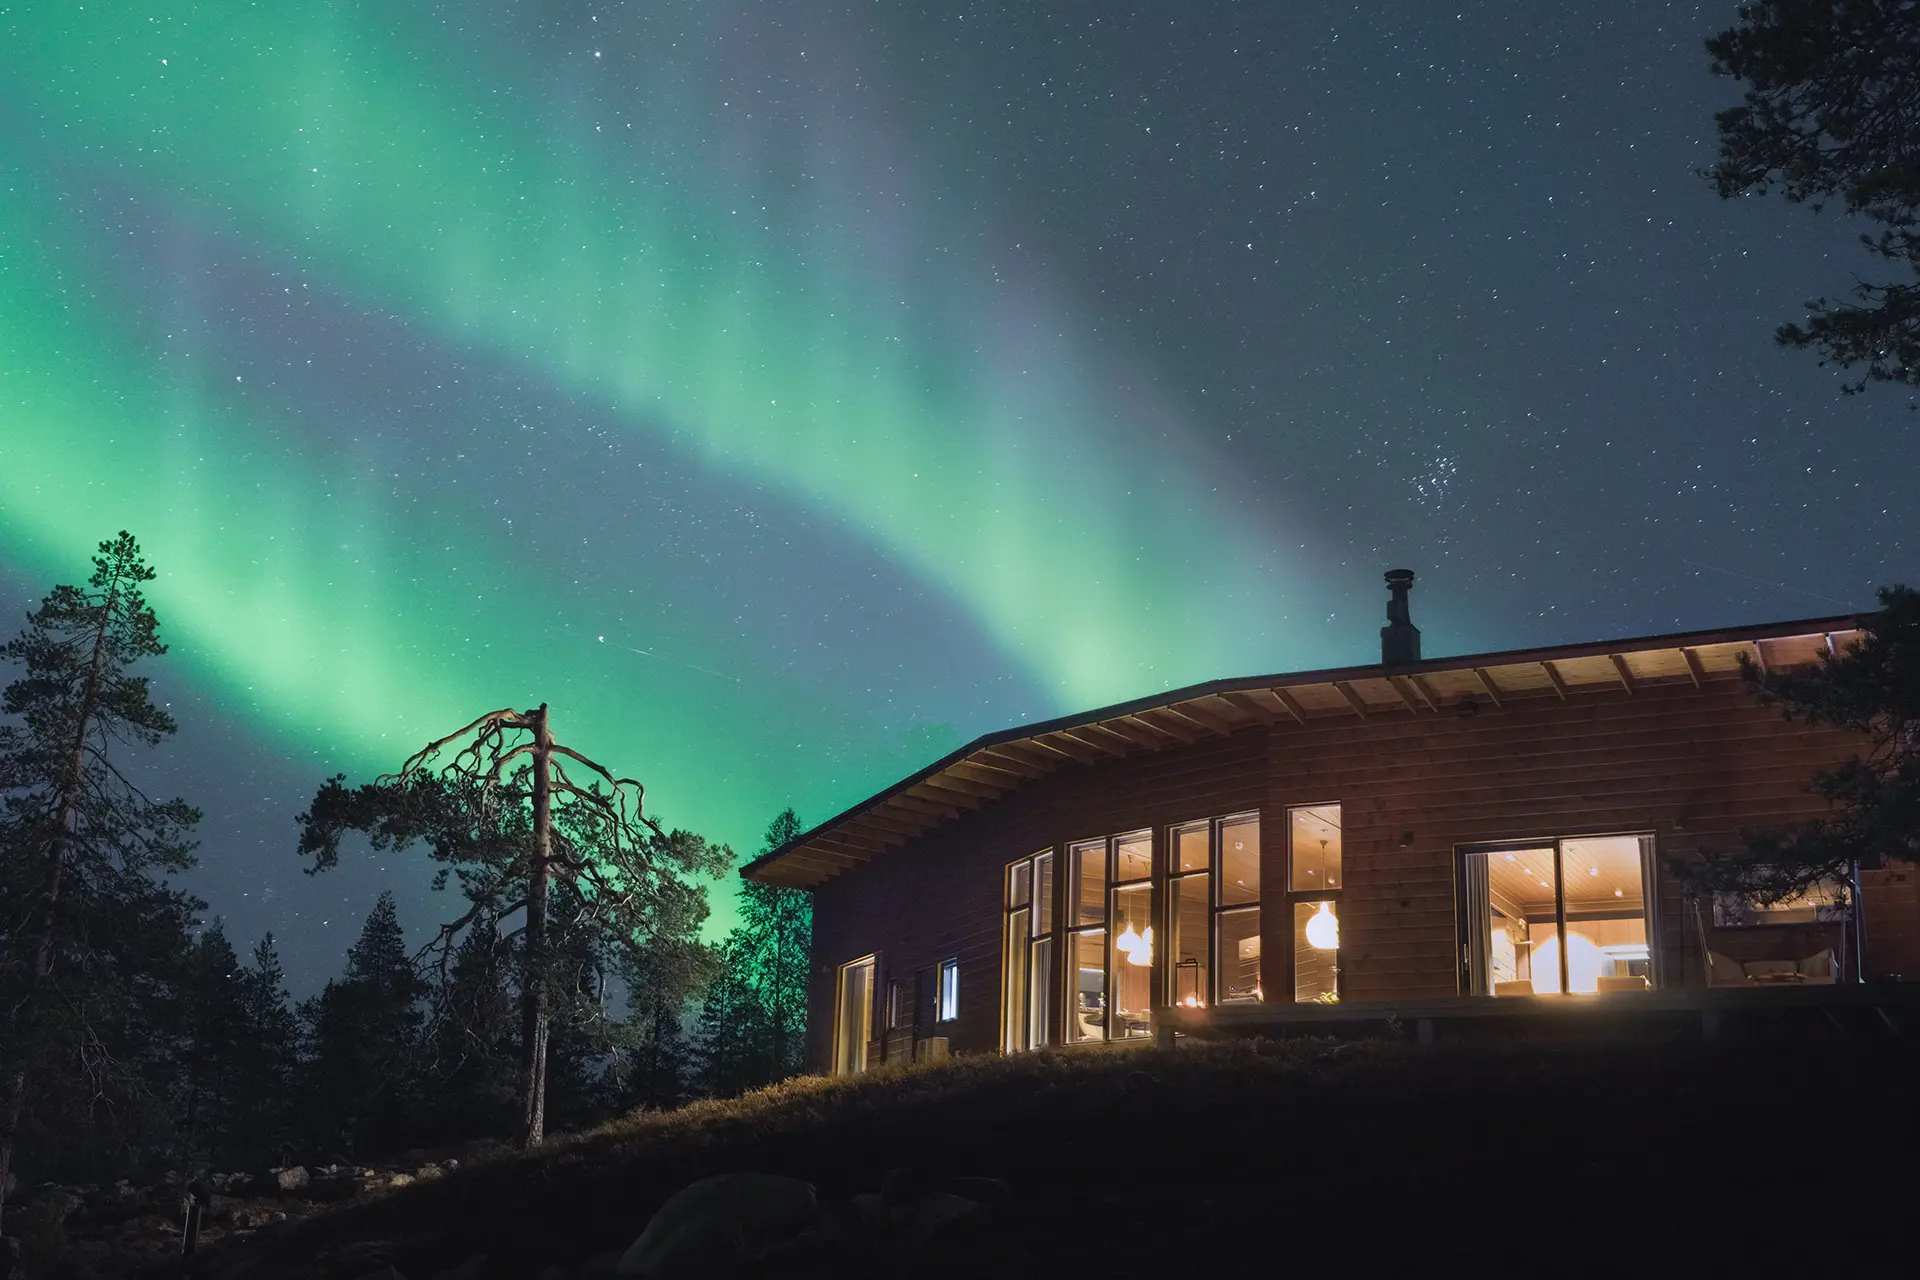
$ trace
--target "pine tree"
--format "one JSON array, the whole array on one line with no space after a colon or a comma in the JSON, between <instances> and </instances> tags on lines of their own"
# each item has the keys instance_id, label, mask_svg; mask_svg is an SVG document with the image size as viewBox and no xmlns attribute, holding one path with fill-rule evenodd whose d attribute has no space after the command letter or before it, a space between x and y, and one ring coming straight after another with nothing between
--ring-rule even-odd
<instances>
[{"instance_id":1,"label":"pine tree","mask_svg":"<svg viewBox=\"0 0 1920 1280\"><path fill-rule=\"evenodd\" d=\"M305 1093L311 1104L311 1138L334 1152L362 1156L403 1147L416 1135L424 985L408 956L393 894L383 891L369 913L358 939L349 950L345 972L302 1007L309 1041Z\"/></svg>"},{"instance_id":2,"label":"pine tree","mask_svg":"<svg viewBox=\"0 0 1920 1280\"><path fill-rule=\"evenodd\" d=\"M516 1039L517 1003L512 987L512 951L494 929L474 928L466 932L436 990L431 1039L433 1066L432 1110L438 1137L447 1139L510 1134L514 1122L519 1052Z\"/></svg>"},{"instance_id":3,"label":"pine tree","mask_svg":"<svg viewBox=\"0 0 1920 1280\"><path fill-rule=\"evenodd\" d=\"M1844 389L1855 393L1874 380L1920 385L1920 134L1913 105L1920 96L1920 16L1911 0L1753 0L1740 6L1738 23L1707 41L1714 72L1746 82L1742 104L1717 114L1720 155L1709 176L1721 196L1730 198L1777 189L1792 203L1809 202L1817 210L1832 201L1878 228L1860 242L1904 279L1853 284L1850 301L1814 300L1805 324L1783 324L1775 336L1785 346L1816 349L1825 361L1866 372Z\"/></svg>"},{"instance_id":4,"label":"pine tree","mask_svg":"<svg viewBox=\"0 0 1920 1280\"><path fill-rule=\"evenodd\" d=\"M179 997L182 1156L189 1168L198 1168L225 1153L234 1124L240 1081L242 1047L250 1031L245 1024L241 966L217 917L205 927L189 952Z\"/></svg>"},{"instance_id":5,"label":"pine tree","mask_svg":"<svg viewBox=\"0 0 1920 1280\"><path fill-rule=\"evenodd\" d=\"M87 586L57 586L0 657L25 669L0 700L12 722L0 727L0 1006L7 1012L0 1033L0 1185L5 1183L36 1087L50 1104L62 1095L140 1093L135 1067L152 1054L151 1016L169 961L179 953L194 902L164 881L192 863L188 831L199 815L181 800L154 801L128 782L115 762L127 745L155 746L175 732L175 722L150 696L147 680L131 668L166 651L140 588L155 577L131 534L101 544Z\"/></svg>"},{"instance_id":6,"label":"pine tree","mask_svg":"<svg viewBox=\"0 0 1920 1280\"><path fill-rule=\"evenodd\" d=\"M739 898L741 921L720 947L719 969L703 1003L696 1047L703 1089L716 1096L726 1096L784 1079L804 1069L807 983L811 957L811 901L804 891L746 882ZM779 848L794 838L803 828L789 808L775 818L766 832L763 852Z\"/></svg>"},{"instance_id":7,"label":"pine tree","mask_svg":"<svg viewBox=\"0 0 1920 1280\"><path fill-rule=\"evenodd\" d=\"M234 1168L251 1168L283 1154L289 1140L288 1125L298 1044L298 1024L288 999L283 971L272 934L268 932L256 944L249 964L238 974L241 1031L236 1056L237 1076L231 1105L229 1143Z\"/></svg>"}]
</instances>

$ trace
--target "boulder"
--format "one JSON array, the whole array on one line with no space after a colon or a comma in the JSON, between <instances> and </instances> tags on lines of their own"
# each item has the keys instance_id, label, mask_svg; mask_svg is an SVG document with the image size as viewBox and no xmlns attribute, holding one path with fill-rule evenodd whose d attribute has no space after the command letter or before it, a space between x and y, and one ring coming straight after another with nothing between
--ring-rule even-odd
<instances>
[{"instance_id":1,"label":"boulder","mask_svg":"<svg viewBox=\"0 0 1920 1280\"><path fill-rule=\"evenodd\" d=\"M709 1176L682 1189L661 1206L642 1233L617 1262L615 1275L649 1280L724 1280L739 1275L748 1261L815 1226L819 1217L815 1187L801 1180L774 1175L742 1172Z\"/></svg>"},{"instance_id":2,"label":"boulder","mask_svg":"<svg viewBox=\"0 0 1920 1280\"><path fill-rule=\"evenodd\" d=\"M303 1190L310 1184L311 1178L308 1170L303 1166L296 1165L271 1172L275 1187L283 1193L288 1193Z\"/></svg>"},{"instance_id":3,"label":"boulder","mask_svg":"<svg viewBox=\"0 0 1920 1280\"><path fill-rule=\"evenodd\" d=\"M387 1188L400 1188L412 1185L416 1180L415 1175L406 1173L394 1173L384 1181Z\"/></svg>"}]
</instances>

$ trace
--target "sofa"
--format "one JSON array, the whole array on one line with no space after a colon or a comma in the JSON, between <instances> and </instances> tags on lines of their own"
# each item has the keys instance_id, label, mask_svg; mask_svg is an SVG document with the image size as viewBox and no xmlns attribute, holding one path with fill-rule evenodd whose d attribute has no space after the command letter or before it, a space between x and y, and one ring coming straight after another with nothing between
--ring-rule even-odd
<instances>
[{"instance_id":1,"label":"sofa","mask_svg":"<svg viewBox=\"0 0 1920 1280\"><path fill-rule=\"evenodd\" d=\"M1828 948L1798 959L1765 959L1738 961L1717 950L1708 950L1708 986L1715 987L1753 986L1766 985L1833 985L1837 979L1837 964L1834 950Z\"/></svg>"}]
</instances>

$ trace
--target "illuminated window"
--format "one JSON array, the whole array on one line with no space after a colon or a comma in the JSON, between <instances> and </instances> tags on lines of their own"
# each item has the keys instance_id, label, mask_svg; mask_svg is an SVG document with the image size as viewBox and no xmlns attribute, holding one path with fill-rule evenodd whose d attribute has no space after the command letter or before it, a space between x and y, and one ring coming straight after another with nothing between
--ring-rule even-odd
<instances>
[{"instance_id":1,"label":"illuminated window","mask_svg":"<svg viewBox=\"0 0 1920 1280\"><path fill-rule=\"evenodd\" d=\"M950 959L941 963L938 974L936 1021L952 1021L958 1018L959 1008L959 963L957 959Z\"/></svg>"},{"instance_id":2,"label":"illuminated window","mask_svg":"<svg viewBox=\"0 0 1920 1280\"><path fill-rule=\"evenodd\" d=\"M1049 1044L1054 976L1053 915L1053 854L1047 850L1007 865L1003 935L1002 1050L1012 1053ZM941 967L938 997L942 1011L948 1007L948 982L952 982L952 1006L957 1017L958 989L958 962L950 961Z\"/></svg>"},{"instance_id":3,"label":"illuminated window","mask_svg":"<svg viewBox=\"0 0 1920 1280\"><path fill-rule=\"evenodd\" d=\"M1071 977L1066 1035L1069 1042L1129 1039L1149 1035L1153 955L1151 832L1140 831L1070 845L1072 897L1068 965Z\"/></svg>"},{"instance_id":4,"label":"illuminated window","mask_svg":"<svg viewBox=\"0 0 1920 1280\"><path fill-rule=\"evenodd\" d=\"M1463 992L1473 995L1514 996L1629 992L1657 985L1650 926L1652 837L1623 835L1551 838L1463 849L1459 854L1459 888Z\"/></svg>"},{"instance_id":5,"label":"illuminated window","mask_svg":"<svg viewBox=\"0 0 1920 1280\"><path fill-rule=\"evenodd\" d=\"M902 1029L910 1025L911 1019L910 999L907 984L899 980L890 980L887 985L887 996L885 1004L885 1025L888 1030Z\"/></svg>"},{"instance_id":6,"label":"illuminated window","mask_svg":"<svg viewBox=\"0 0 1920 1280\"><path fill-rule=\"evenodd\" d=\"M1169 830L1165 962L1166 1000L1172 1005L1190 1007L1264 999L1261 977L1261 878L1259 814L1253 813L1177 825Z\"/></svg>"},{"instance_id":7,"label":"illuminated window","mask_svg":"<svg viewBox=\"0 0 1920 1280\"><path fill-rule=\"evenodd\" d=\"M1344 881L1341 805L1336 803L1293 807L1288 810L1288 871L1287 894L1291 912L1293 999L1299 1003L1330 1003L1339 1000L1339 911Z\"/></svg>"}]
</instances>

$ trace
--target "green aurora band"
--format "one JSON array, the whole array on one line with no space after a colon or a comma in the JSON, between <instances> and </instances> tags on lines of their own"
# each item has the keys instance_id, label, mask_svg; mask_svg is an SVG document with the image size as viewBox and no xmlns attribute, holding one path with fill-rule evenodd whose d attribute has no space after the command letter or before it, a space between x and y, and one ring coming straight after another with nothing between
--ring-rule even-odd
<instances>
[{"instance_id":1,"label":"green aurora band","mask_svg":"<svg viewBox=\"0 0 1920 1280\"><path fill-rule=\"evenodd\" d=\"M544 696L577 728L576 741L646 776L674 816L739 842L798 789L824 786L818 764L767 761L790 727L733 750L694 737L759 723L807 724L815 713L770 691L588 677L562 641L529 635L524 618L578 615L591 596L542 580L505 549L413 518L334 447L181 369L156 334L116 314L98 274L100 222L75 215L64 190L84 172L102 172L319 282L354 307L399 316L447 346L532 369L558 390L612 404L628 429L818 510L954 600L1064 711L1221 674L1331 656L1285 619L1307 578L1275 555L1275 523L1179 460L1180 417L1075 339L1039 286L999 287L977 256L936 274L889 268L856 216L822 222L805 249L704 182L699 145L640 141L628 125L596 134L591 111L572 107L562 125L535 117L524 94L462 90L488 74L450 53L427 80L416 44L359 5L153 3L25 6L1 17L0 118L35 122L38 142L0 145L10 188L0 210L0 534L12 559L35 573L73 572L85 548L120 526L139 532L165 575L155 595L182 661L229 709L346 767L387 768L421 739L501 702ZM828 790L841 803L903 762L877 755ZM810 209L849 199L825 177L799 202Z\"/></svg>"}]
</instances>

